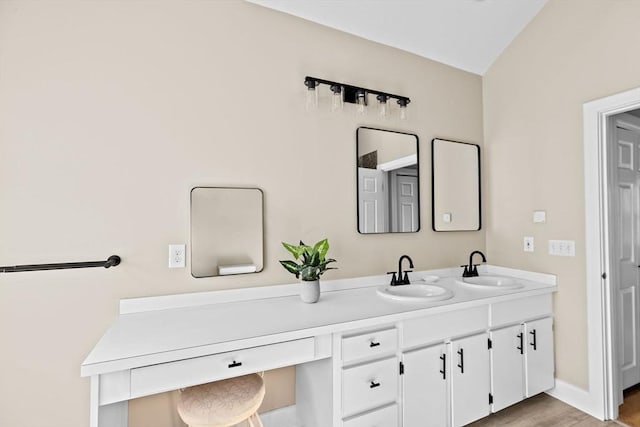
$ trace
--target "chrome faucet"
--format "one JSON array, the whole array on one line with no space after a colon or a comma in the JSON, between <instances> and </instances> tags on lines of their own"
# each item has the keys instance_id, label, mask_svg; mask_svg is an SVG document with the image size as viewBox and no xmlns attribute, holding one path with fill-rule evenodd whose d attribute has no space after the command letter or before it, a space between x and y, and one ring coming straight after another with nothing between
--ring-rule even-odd
<instances>
[{"instance_id":1,"label":"chrome faucet","mask_svg":"<svg viewBox=\"0 0 640 427\"><path fill-rule=\"evenodd\" d=\"M389 272L386 274L392 274L392 276L390 284L391 286L404 285L410 284L410 280L407 274L413 270L408 270L404 271L404 275L403 277L402 262L405 259L409 261L409 268L415 268L412 259L407 255L403 255L399 258L398 265L398 271L396 277L396 272Z\"/></svg>"},{"instance_id":2,"label":"chrome faucet","mask_svg":"<svg viewBox=\"0 0 640 427\"><path fill-rule=\"evenodd\" d=\"M462 277L477 277L478 275L477 266L481 264L473 264L473 258L475 254L479 254L482 258L482 263L487 263L485 255L481 252L476 250L471 253L469 259L469 264L460 266L465 268L463 272Z\"/></svg>"}]
</instances>

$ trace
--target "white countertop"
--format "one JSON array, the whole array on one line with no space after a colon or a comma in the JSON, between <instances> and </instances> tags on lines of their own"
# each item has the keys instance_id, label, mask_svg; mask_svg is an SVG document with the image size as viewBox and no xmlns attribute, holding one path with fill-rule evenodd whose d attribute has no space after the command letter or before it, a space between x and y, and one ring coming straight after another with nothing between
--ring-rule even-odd
<instances>
[{"instance_id":1,"label":"white countertop","mask_svg":"<svg viewBox=\"0 0 640 427\"><path fill-rule=\"evenodd\" d=\"M378 286L388 281L388 277L380 276L323 283L323 291L317 304L304 304L297 295L280 295L295 292L295 285L274 287L274 294L282 296L269 297L268 287L255 290L258 299L250 299L251 290L231 292L218 291L224 297L216 299L215 292L188 295L190 305L179 302L176 308L169 308L173 302L185 300L180 296L157 297L149 299L163 309L150 309L120 315L103 336L82 364L81 375L88 376L255 346L354 329L447 311L458 310L489 303L548 293L556 290L555 276L483 265L479 273L516 277L525 285L518 289L482 289L457 283L460 277L456 269L419 272L410 274L414 278L435 273L441 277L436 284L453 290L455 294L452 299L435 302L398 302L379 296L376 291ZM240 300L230 301L229 295L239 295ZM337 290L340 286L359 286L351 289Z\"/></svg>"}]
</instances>

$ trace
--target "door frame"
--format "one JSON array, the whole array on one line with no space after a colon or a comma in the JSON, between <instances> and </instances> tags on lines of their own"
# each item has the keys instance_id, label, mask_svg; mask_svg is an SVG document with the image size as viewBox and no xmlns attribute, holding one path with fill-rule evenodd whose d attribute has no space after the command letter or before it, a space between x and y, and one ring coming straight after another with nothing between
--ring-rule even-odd
<instances>
[{"instance_id":1,"label":"door frame","mask_svg":"<svg viewBox=\"0 0 640 427\"><path fill-rule=\"evenodd\" d=\"M579 399L578 407L601 419L615 419L618 415L617 398L619 378L617 362L617 335L615 330L614 307L612 291L609 280L603 278L603 274L610 272L608 204L608 157L607 144L611 136L610 122L611 116L640 108L640 88L638 88L585 103L583 109L584 153L585 219L585 243L587 307L589 391Z\"/></svg>"}]
</instances>

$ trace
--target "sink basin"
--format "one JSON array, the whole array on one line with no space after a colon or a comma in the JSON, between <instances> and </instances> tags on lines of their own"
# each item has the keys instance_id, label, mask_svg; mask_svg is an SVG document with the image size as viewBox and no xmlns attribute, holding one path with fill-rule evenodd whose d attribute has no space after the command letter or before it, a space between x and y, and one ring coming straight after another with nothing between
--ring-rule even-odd
<instances>
[{"instance_id":1,"label":"sink basin","mask_svg":"<svg viewBox=\"0 0 640 427\"><path fill-rule=\"evenodd\" d=\"M414 302L427 302L447 300L453 297L454 295L453 291L437 285L427 284L411 284L407 285L392 286L390 285L382 286L377 289L377 293L383 297L399 301Z\"/></svg>"},{"instance_id":2,"label":"sink basin","mask_svg":"<svg viewBox=\"0 0 640 427\"><path fill-rule=\"evenodd\" d=\"M523 284L515 279L507 277L495 276L480 276L476 277L469 277L461 279L463 284L481 287L490 288L511 289L515 289L523 287Z\"/></svg>"}]
</instances>

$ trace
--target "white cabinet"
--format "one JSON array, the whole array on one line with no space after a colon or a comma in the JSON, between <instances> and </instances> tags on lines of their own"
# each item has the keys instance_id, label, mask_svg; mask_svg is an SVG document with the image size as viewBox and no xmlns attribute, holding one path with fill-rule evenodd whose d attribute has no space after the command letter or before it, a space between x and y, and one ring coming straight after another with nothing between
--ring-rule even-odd
<instances>
[{"instance_id":1,"label":"white cabinet","mask_svg":"<svg viewBox=\"0 0 640 427\"><path fill-rule=\"evenodd\" d=\"M448 381L449 370L447 362L448 347L445 343L405 353L403 357L404 370L403 383L403 406L402 410L403 418L403 427L444 426L448 425L449 420L448 401Z\"/></svg>"},{"instance_id":2,"label":"white cabinet","mask_svg":"<svg viewBox=\"0 0 640 427\"><path fill-rule=\"evenodd\" d=\"M490 387L490 370L488 340L488 333L483 333L409 352L403 355L404 370L403 387L403 427L444 426L450 425L461 426L488 415L490 411L489 399Z\"/></svg>"},{"instance_id":3,"label":"white cabinet","mask_svg":"<svg viewBox=\"0 0 640 427\"><path fill-rule=\"evenodd\" d=\"M490 411L489 397L490 393L490 364L488 340L489 335L484 333L450 342L451 364L451 401L452 425L457 427L465 425L473 421L489 415Z\"/></svg>"},{"instance_id":4,"label":"white cabinet","mask_svg":"<svg viewBox=\"0 0 640 427\"><path fill-rule=\"evenodd\" d=\"M552 318L545 318L539 320L528 322L523 325L527 343L524 355L525 359L525 376L526 392L525 397L529 397L550 389L554 387L554 364L553 343Z\"/></svg>"},{"instance_id":5,"label":"white cabinet","mask_svg":"<svg viewBox=\"0 0 640 427\"><path fill-rule=\"evenodd\" d=\"M552 328L552 317L545 318L491 331L492 347L491 357L492 373L492 389L493 401L492 412L496 412L524 399L550 389L554 387L553 333Z\"/></svg>"}]
</instances>

